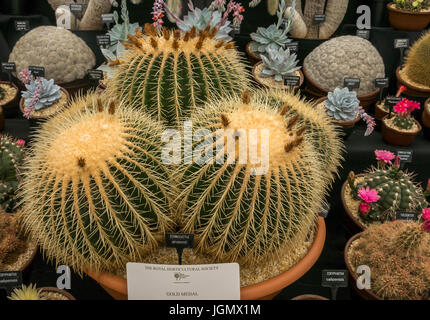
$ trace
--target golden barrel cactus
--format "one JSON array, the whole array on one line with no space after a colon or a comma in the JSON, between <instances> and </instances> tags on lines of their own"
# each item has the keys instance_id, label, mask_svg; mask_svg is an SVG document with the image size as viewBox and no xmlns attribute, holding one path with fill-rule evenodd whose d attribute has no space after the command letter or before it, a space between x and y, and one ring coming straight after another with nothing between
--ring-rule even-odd
<instances>
[{"instance_id":1,"label":"golden barrel cactus","mask_svg":"<svg viewBox=\"0 0 430 320\"><path fill-rule=\"evenodd\" d=\"M406 63L403 71L408 79L422 86L430 88L430 32L427 32L418 39L411 47L406 59Z\"/></svg>"}]
</instances>

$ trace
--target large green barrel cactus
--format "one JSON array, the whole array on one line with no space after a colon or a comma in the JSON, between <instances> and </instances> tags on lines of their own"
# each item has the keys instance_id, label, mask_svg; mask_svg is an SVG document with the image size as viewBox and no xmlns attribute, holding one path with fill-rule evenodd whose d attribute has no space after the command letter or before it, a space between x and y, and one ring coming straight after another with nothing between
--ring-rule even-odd
<instances>
[{"instance_id":1,"label":"large green barrel cactus","mask_svg":"<svg viewBox=\"0 0 430 320\"><path fill-rule=\"evenodd\" d=\"M416 83L421 86L430 87L430 32L427 32L423 35L413 44L407 56L406 63L403 71L408 79Z\"/></svg>"},{"instance_id":2,"label":"large green barrel cactus","mask_svg":"<svg viewBox=\"0 0 430 320\"><path fill-rule=\"evenodd\" d=\"M311 129L298 121L300 117L289 112L291 106L287 105L280 109L271 106L256 93L252 98L245 94L243 98L227 98L206 104L190 116L196 134L203 138L193 143L194 157L193 162L187 157L178 170L178 180L181 191L179 210L184 231L196 234L196 249L212 256L216 261L237 261L244 263L256 261L268 255L278 253L282 250L291 254L302 244L316 226L317 214L323 203L327 188L326 166L320 159L319 152L307 131ZM340 146L340 137L327 138L327 145ZM302 100L301 105L317 115L319 113ZM325 130L336 132L335 128L327 121ZM205 161L196 161L200 154ZM213 157L207 157L211 149ZM339 159L340 150L335 151Z\"/></svg>"},{"instance_id":3,"label":"large green barrel cactus","mask_svg":"<svg viewBox=\"0 0 430 320\"><path fill-rule=\"evenodd\" d=\"M46 252L49 258L56 258L58 263L66 263L80 272L89 269L95 271L105 270L111 271L124 266L129 261L139 260L150 250L155 248L171 225L170 214L169 173L161 161L160 138L162 127L140 111L98 99L94 94L75 101L69 109L46 122L36 134L30 156L25 165L25 173L21 191L25 226L31 234Z\"/></svg>"},{"instance_id":4,"label":"large green barrel cactus","mask_svg":"<svg viewBox=\"0 0 430 320\"><path fill-rule=\"evenodd\" d=\"M247 78L244 64L236 49L233 42L216 41L214 38L216 34L216 29L207 29L198 33L195 28L183 34L179 30L171 31L163 29L161 33L157 33L152 25L145 25L145 36L138 30L135 36L129 36L131 43L125 43L128 49L121 60L117 61L117 70L109 89L112 95L118 96L122 100L144 109L155 118L162 121L171 126L178 125L181 118L188 117L193 106L207 101L210 97L227 94L243 90L247 84Z\"/></svg>"}]
</instances>

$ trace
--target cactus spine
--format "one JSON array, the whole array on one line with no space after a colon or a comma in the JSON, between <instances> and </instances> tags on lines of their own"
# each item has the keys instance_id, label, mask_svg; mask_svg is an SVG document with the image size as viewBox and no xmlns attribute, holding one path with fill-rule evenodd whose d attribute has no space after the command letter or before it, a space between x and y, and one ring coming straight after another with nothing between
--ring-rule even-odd
<instances>
[{"instance_id":1,"label":"cactus spine","mask_svg":"<svg viewBox=\"0 0 430 320\"><path fill-rule=\"evenodd\" d=\"M208 146L214 147L225 141L222 152L217 148L216 156L202 165L194 161L191 165L184 164L178 170L178 179L181 190L179 208L183 230L196 235L197 249L210 255L219 261L238 261L242 263L251 263L271 254L275 254L282 250L293 250L302 244L315 226L317 217L316 213L321 207L326 189L323 173L325 169L319 158L312 141L306 133L307 127L298 123L298 117L286 115L286 111L274 108L258 99L245 94L242 99L234 97L208 103L194 113L191 118L194 129L208 129L205 138L216 137L215 141ZM264 154L268 156L267 163L252 161L252 146L256 147L255 151L260 156ZM253 129L257 130L256 139L251 139L251 133ZM267 141L263 140L263 130L268 130ZM228 149L229 140L233 141L234 149ZM256 170L263 167L267 169L255 175ZM235 162L227 161L234 156Z\"/></svg>"},{"instance_id":2,"label":"cactus spine","mask_svg":"<svg viewBox=\"0 0 430 320\"><path fill-rule=\"evenodd\" d=\"M110 87L112 96L118 96L120 100L128 102L138 107L142 108L155 118L163 121L170 126L178 125L181 118L189 116L192 108L198 104L206 102L208 98L243 90L247 84L247 75L242 59L234 47L234 43L214 40L217 29L208 27L204 30L197 33L195 27L183 34L178 30L172 31L163 28L161 36L152 25L145 25L145 36L138 30L136 37L128 36L132 44L124 43L128 50L124 54L124 61L121 61L116 74Z\"/></svg>"},{"instance_id":3,"label":"cactus spine","mask_svg":"<svg viewBox=\"0 0 430 320\"><path fill-rule=\"evenodd\" d=\"M110 271L124 267L126 262L139 260L146 252L156 247L158 242L171 227L170 212L169 173L161 161L159 137L162 130L160 126L140 111L121 105L117 106L112 102L99 99L93 94L75 100L71 107L45 123L37 133L30 157L25 165L25 172L21 193L23 200L23 213L25 227L34 237L50 258L56 258L58 263L66 263L79 272L89 269L96 271Z\"/></svg>"},{"instance_id":4,"label":"cactus spine","mask_svg":"<svg viewBox=\"0 0 430 320\"><path fill-rule=\"evenodd\" d=\"M419 39L413 44L407 56L406 63L404 69L406 76L411 80L417 83L426 87L430 87L430 59L429 55L430 49L430 32L427 32Z\"/></svg>"}]
</instances>

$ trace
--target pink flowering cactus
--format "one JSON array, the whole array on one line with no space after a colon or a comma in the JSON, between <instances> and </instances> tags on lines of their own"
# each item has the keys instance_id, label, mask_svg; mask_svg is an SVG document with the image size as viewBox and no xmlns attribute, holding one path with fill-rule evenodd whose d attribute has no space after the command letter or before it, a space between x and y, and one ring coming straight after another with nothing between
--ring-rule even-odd
<instances>
[{"instance_id":1,"label":"pink flowering cactus","mask_svg":"<svg viewBox=\"0 0 430 320\"><path fill-rule=\"evenodd\" d=\"M423 230L428 231L430 231L430 207L426 208L425 207L422 211L422 219L424 220L422 224L422 226Z\"/></svg>"},{"instance_id":2,"label":"pink flowering cactus","mask_svg":"<svg viewBox=\"0 0 430 320\"><path fill-rule=\"evenodd\" d=\"M23 148L25 145L25 140L21 139L17 140L16 144L17 142L17 146L18 145Z\"/></svg>"},{"instance_id":3,"label":"pink flowering cactus","mask_svg":"<svg viewBox=\"0 0 430 320\"><path fill-rule=\"evenodd\" d=\"M389 151L385 150L376 150L374 151L377 161L384 164L392 164L391 160L392 161L395 157L395 154Z\"/></svg>"},{"instance_id":4,"label":"pink flowering cactus","mask_svg":"<svg viewBox=\"0 0 430 320\"><path fill-rule=\"evenodd\" d=\"M359 208L359 212L363 215L367 215L369 212L371 208L371 207L368 203L364 202L362 202L361 204L360 202Z\"/></svg>"},{"instance_id":5,"label":"pink flowering cactus","mask_svg":"<svg viewBox=\"0 0 430 320\"><path fill-rule=\"evenodd\" d=\"M409 115L413 110L419 110L420 108L420 104L421 103L417 102L404 98L394 106L393 109L395 113L405 116Z\"/></svg>"},{"instance_id":6,"label":"pink flowering cactus","mask_svg":"<svg viewBox=\"0 0 430 320\"><path fill-rule=\"evenodd\" d=\"M358 195L364 202L368 203L372 203L377 202L380 198L380 197L375 189L370 189L370 187L368 185L366 188L362 187L362 188L358 190Z\"/></svg>"}]
</instances>

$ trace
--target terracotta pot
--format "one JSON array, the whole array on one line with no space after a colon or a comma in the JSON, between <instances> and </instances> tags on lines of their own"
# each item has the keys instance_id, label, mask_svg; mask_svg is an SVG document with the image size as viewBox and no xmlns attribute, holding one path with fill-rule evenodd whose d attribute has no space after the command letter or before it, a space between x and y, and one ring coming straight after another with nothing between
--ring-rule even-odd
<instances>
[{"instance_id":1,"label":"terracotta pot","mask_svg":"<svg viewBox=\"0 0 430 320\"><path fill-rule=\"evenodd\" d=\"M358 289L357 285L357 281L358 277L355 270L353 268L350 264L348 258L349 250L351 243L359 238L361 234L359 233L350 238L345 247L344 252L344 258L345 264L349 273L349 279L350 287L352 287L355 292L364 299L367 300L383 300L383 299L375 294L371 291L367 289Z\"/></svg>"},{"instance_id":2,"label":"terracotta pot","mask_svg":"<svg viewBox=\"0 0 430 320\"><path fill-rule=\"evenodd\" d=\"M378 101L375 105L375 119L379 120L383 120L381 119L390 113L385 110L380 108L379 105L380 101Z\"/></svg>"},{"instance_id":3,"label":"terracotta pot","mask_svg":"<svg viewBox=\"0 0 430 320\"><path fill-rule=\"evenodd\" d=\"M422 129L421 125L418 121L414 119L415 124L418 126L418 130L415 132L403 132L396 129L390 127L386 125L384 120L389 118L387 114L382 120L382 135L384 140L388 143L392 145L401 146L408 146L412 143L416 136Z\"/></svg>"},{"instance_id":4,"label":"terracotta pot","mask_svg":"<svg viewBox=\"0 0 430 320\"><path fill-rule=\"evenodd\" d=\"M61 87L60 89L66 96L66 104L70 101L70 97L68 91ZM24 113L25 111L24 103L25 99L23 98L21 98L19 104L21 112ZM48 117L42 116L33 116L30 118L37 120L39 120L47 118ZM49 117L54 115L60 111L57 111L57 112L50 115Z\"/></svg>"},{"instance_id":5,"label":"terracotta pot","mask_svg":"<svg viewBox=\"0 0 430 320\"><path fill-rule=\"evenodd\" d=\"M264 63L260 61L255 64L252 70L252 74L257 83L266 88L281 88L279 87L273 86L269 86L263 83L256 74L256 68L260 65ZM294 86L292 89L299 89L302 85L304 81L304 76L300 69L298 72L300 73L299 78L300 76L300 81L298 86ZM282 86L286 89L284 90L291 90L291 88L292 87L286 86Z\"/></svg>"},{"instance_id":6,"label":"terracotta pot","mask_svg":"<svg viewBox=\"0 0 430 320\"><path fill-rule=\"evenodd\" d=\"M65 89L69 94L72 97L76 95L80 92L84 93L91 87L91 83L89 79L81 79L75 80L71 82L53 82L57 85ZM18 78L18 85L21 89L22 90L26 90L25 86Z\"/></svg>"},{"instance_id":7,"label":"terracotta pot","mask_svg":"<svg viewBox=\"0 0 430 320\"><path fill-rule=\"evenodd\" d=\"M13 87L16 89L16 93L13 99L5 103L0 105L1 106L4 108L6 108L14 106L18 103L18 96L19 90L17 86L13 83L6 81L0 81L0 84L8 85Z\"/></svg>"},{"instance_id":8,"label":"terracotta pot","mask_svg":"<svg viewBox=\"0 0 430 320\"><path fill-rule=\"evenodd\" d=\"M430 88L426 89L415 86L412 84L408 83L405 79L401 78L399 71L400 71L400 66L398 66L396 70L396 74L398 86L403 85L407 88L404 92L404 93L412 96L423 97L429 97L430 95Z\"/></svg>"},{"instance_id":9,"label":"terracotta pot","mask_svg":"<svg viewBox=\"0 0 430 320\"><path fill-rule=\"evenodd\" d=\"M426 28L430 21L430 11L424 12L416 12L399 9L396 8L392 2L387 4L389 20L390 24L394 29L406 31L420 31Z\"/></svg>"},{"instance_id":10,"label":"terracotta pot","mask_svg":"<svg viewBox=\"0 0 430 320\"><path fill-rule=\"evenodd\" d=\"M317 295L309 294L305 294L293 298L290 300L328 300L330 299Z\"/></svg>"},{"instance_id":11,"label":"terracotta pot","mask_svg":"<svg viewBox=\"0 0 430 320\"><path fill-rule=\"evenodd\" d=\"M241 300L268 300L273 298L286 287L302 277L315 263L318 259L323 249L326 235L326 228L324 219L321 217L318 218L318 227L313 244L306 255L294 266L290 269L272 278L257 284L246 286L241 288ZM115 275L107 273L98 273L91 271L87 271L86 273L95 280L114 298L118 300L127 300L127 280Z\"/></svg>"},{"instance_id":12,"label":"terracotta pot","mask_svg":"<svg viewBox=\"0 0 430 320\"><path fill-rule=\"evenodd\" d=\"M343 184L341 190L341 199L343 207L343 219L346 226L349 231L354 234L362 231L367 228L366 227L360 220L355 217L349 208L346 203L345 196L346 187L348 186L348 181L346 180ZM363 176L363 174L359 174L355 176L358 177Z\"/></svg>"},{"instance_id":13,"label":"terracotta pot","mask_svg":"<svg viewBox=\"0 0 430 320\"><path fill-rule=\"evenodd\" d=\"M248 54L251 66L252 65L254 65L260 61L261 61L261 58L255 54L254 54L250 48L250 44L254 42L255 41L250 41L252 42L248 42L245 48L246 49L246 53Z\"/></svg>"},{"instance_id":14,"label":"terracotta pot","mask_svg":"<svg viewBox=\"0 0 430 320\"><path fill-rule=\"evenodd\" d=\"M423 129L423 133L426 139L430 140L430 112L427 106L430 105L430 98L429 98L425 101L422 115Z\"/></svg>"},{"instance_id":15,"label":"terracotta pot","mask_svg":"<svg viewBox=\"0 0 430 320\"><path fill-rule=\"evenodd\" d=\"M302 69L305 79L305 86L306 84L305 90L311 95L317 98L323 97L327 96L328 92L329 91L325 89L318 84L312 79L309 76L306 72L306 70L303 65ZM376 90L367 94L361 95L357 95L357 97L360 101L360 105L367 111L367 109L376 99L379 93L380 89L378 87Z\"/></svg>"},{"instance_id":16,"label":"terracotta pot","mask_svg":"<svg viewBox=\"0 0 430 320\"><path fill-rule=\"evenodd\" d=\"M38 289L43 292L50 292L60 294L64 296L69 300L76 300L71 294L64 290L59 289L55 287L43 287Z\"/></svg>"}]
</instances>

